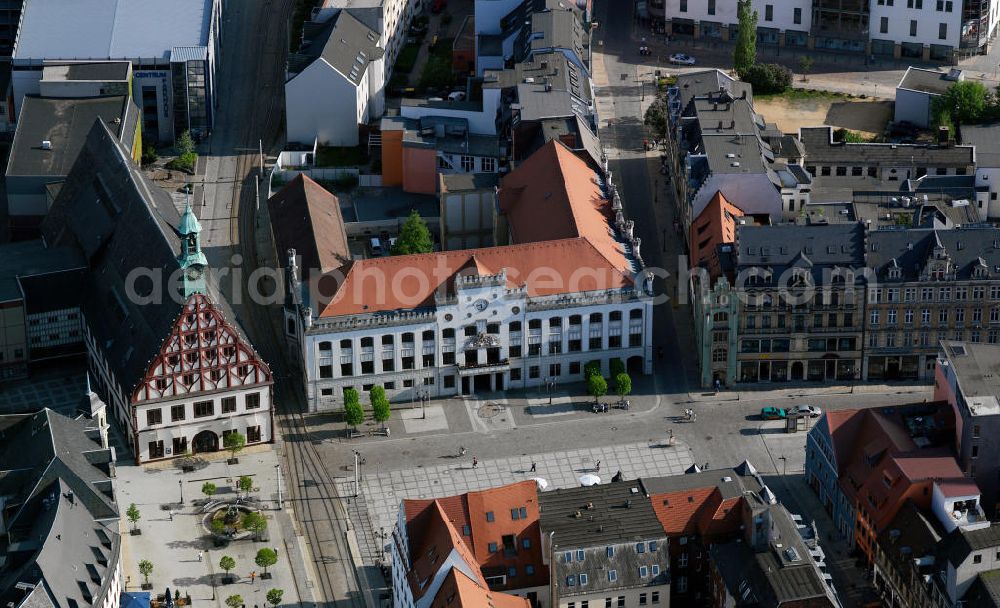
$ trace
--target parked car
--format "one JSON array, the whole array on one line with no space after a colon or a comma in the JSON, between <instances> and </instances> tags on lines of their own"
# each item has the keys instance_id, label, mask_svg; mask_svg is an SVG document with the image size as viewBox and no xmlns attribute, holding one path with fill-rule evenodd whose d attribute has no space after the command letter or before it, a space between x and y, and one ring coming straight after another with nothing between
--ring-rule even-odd
<instances>
[{"instance_id":1,"label":"parked car","mask_svg":"<svg viewBox=\"0 0 1000 608\"><path fill-rule=\"evenodd\" d=\"M696 61L694 57L688 55L683 53L676 53L669 56L669 61L671 64L684 65L695 65Z\"/></svg>"},{"instance_id":2,"label":"parked car","mask_svg":"<svg viewBox=\"0 0 1000 608\"><path fill-rule=\"evenodd\" d=\"M811 405L797 405L789 410L789 414L814 418L821 416L822 412L819 407Z\"/></svg>"},{"instance_id":3,"label":"parked car","mask_svg":"<svg viewBox=\"0 0 1000 608\"><path fill-rule=\"evenodd\" d=\"M464 101L466 97L466 93L462 91L456 91L449 93L448 98L449 101Z\"/></svg>"},{"instance_id":4,"label":"parked car","mask_svg":"<svg viewBox=\"0 0 1000 608\"><path fill-rule=\"evenodd\" d=\"M787 418L787 413L784 409L775 407L763 407L760 414L762 420L779 420Z\"/></svg>"},{"instance_id":5,"label":"parked car","mask_svg":"<svg viewBox=\"0 0 1000 608\"><path fill-rule=\"evenodd\" d=\"M652 53L649 47L645 45L641 45L639 48L639 54L642 56L650 56Z\"/></svg>"}]
</instances>

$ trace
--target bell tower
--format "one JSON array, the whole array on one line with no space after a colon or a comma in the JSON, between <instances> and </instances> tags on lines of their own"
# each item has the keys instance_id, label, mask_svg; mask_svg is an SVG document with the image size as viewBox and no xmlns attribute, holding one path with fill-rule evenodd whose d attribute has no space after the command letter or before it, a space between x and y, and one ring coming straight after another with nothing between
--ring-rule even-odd
<instances>
[{"instance_id":1,"label":"bell tower","mask_svg":"<svg viewBox=\"0 0 1000 608\"><path fill-rule=\"evenodd\" d=\"M181 216L177 231L181 241L181 252L178 258L178 263L183 272L183 286L185 299L195 293L207 294L204 275L207 267L207 260L200 246L200 234L202 229L188 199L184 211Z\"/></svg>"}]
</instances>

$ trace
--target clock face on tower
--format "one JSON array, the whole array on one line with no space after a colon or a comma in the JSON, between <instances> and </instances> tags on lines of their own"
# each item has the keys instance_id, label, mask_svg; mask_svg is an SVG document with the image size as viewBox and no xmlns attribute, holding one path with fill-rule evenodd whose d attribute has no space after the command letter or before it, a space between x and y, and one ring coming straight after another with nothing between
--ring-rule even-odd
<instances>
[{"instance_id":1,"label":"clock face on tower","mask_svg":"<svg viewBox=\"0 0 1000 608\"><path fill-rule=\"evenodd\" d=\"M480 312L484 311L488 307L488 302L484 299L479 299L473 303L476 310Z\"/></svg>"}]
</instances>

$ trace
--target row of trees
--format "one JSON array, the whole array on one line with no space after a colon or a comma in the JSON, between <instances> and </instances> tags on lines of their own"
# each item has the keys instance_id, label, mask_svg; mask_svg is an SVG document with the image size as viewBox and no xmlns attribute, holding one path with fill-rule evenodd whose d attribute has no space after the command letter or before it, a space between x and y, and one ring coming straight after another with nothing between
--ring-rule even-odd
<instances>
[{"instance_id":1,"label":"row of trees","mask_svg":"<svg viewBox=\"0 0 1000 608\"><path fill-rule=\"evenodd\" d=\"M267 569L277 563L277 552L270 548L262 548L257 553L254 560L255 564L264 570L265 578L267 575ZM138 562L138 570L144 578L144 587L149 588L150 584L148 579L154 570L154 565L150 560L144 559ZM236 561L232 556L225 555L220 558L219 566L225 573L228 582L233 582L229 574L236 566ZM268 591L266 598L267 602L273 606L277 606L282 602L283 590L274 588ZM243 605L243 599L238 595L233 595L226 599L226 604L232 608L238 608ZM175 597L179 599L180 595L179 589ZM233 598L238 598L235 602L230 603Z\"/></svg>"},{"instance_id":2,"label":"row of trees","mask_svg":"<svg viewBox=\"0 0 1000 608\"><path fill-rule=\"evenodd\" d=\"M385 423L391 418L391 407L384 388L380 385L374 385L369 392L369 398L372 408L374 420L382 425L382 429L385 430ZM360 402L360 395L356 389L349 388L344 391L344 402L345 422L355 430L364 420L364 410Z\"/></svg>"},{"instance_id":3,"label":"row of trees","mask_svg":"<svg viewBox=\"0 0 1000 608\"><path fill-rule=\"evenodd\" d=\"M585 365L584 370L588 393L595 398L595 402L607 394L609 388L608 383L601 373L600 362L592 361ZM616 394L622 399L630 395L632 388L631 377L626 373L624 364L616 358L611 360L610 366Z\"/></svg>"}]
</instances>

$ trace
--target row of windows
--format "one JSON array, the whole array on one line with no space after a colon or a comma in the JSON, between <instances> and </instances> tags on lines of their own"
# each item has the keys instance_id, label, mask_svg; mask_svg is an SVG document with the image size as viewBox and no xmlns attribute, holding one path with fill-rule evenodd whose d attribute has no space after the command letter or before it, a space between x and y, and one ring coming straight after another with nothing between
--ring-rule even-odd
<instances>
[{"instance_id":1,"label":"row of windows","mask_svg":"<svg viewBox=\"0 0 1000 608\"><path fill-rule=\"evenodd\" d=\"M876 288L869 291L869 303L894 302L915 302L919 292L919 301L930 302L928 301L951 302L953 292L955 301L983 300L988 292L990 300L1000 300L1000 286L990 286L988 289L984 286L963 287L954 287L954 293L952 287L941 287L937 288L927 287L918 288L914 287L902 288Z\"/></svg>"},{"instance_id":2,"label":"row of windows","mask_svg":"<svg viewBox=\"0 0 1000 608\"><path fill-rule=\"evenodd\" d=\"M835 313L813 313L812 327L854 327L854 313L843 313L839 315ZM760 329L781 328L786 328L787 315L759 315ZM758 328L758 315L748 314L745 318L745 329L754 329ZM796 331L802 331L806 329L804 315L796 315L793 320Z\"/></svg>"},{"instance_id":3,"label":"row of windows","mask_svg":"<svg viewBox=\"0 0 1000 608\"><path fill-rule=\"evenodd\" d=\"M70 320L75 320L79 318L79 313L73 312L68 314L51 315L43 319L36 317L29 319L29 326L35 326L39 325L43 322L51 324L61 321Z\"/></svg>"},{"instance_id":4,"label":"row of windows","mask_svg":"<svg viewBox=\"0 0 1000 608\"><path fill-rule=\"evenodd\" d=\"M468 325L463 328L463 334L467 337L473 337L481 333L497 335L501 334L501 323L484 323L480 325ZM400 343L405 344L415 344L415 332L405 332L400 335ZM435 330L424 330L421 334L421 338L424 343L435 341ZM329 341L322 341L317 344L320 354L331 352L333 343ZM379 341L384 346L391 346L395 344L395 336L391 334L384 334ZM359 344L363 348L373 348L375 343L375 337L362 337ZM569 326L582 326L582 315L572 315L567 318ZM522 323L518 321L513 321L508 324L508 333L522 332ZM457 331L453 328L446 328L441 331L441 338L446 339L454 339ZM590 325L603 323L603 313L593 313L589 315ZM528 321L528 330L540 330L542 326L542 319L533 319ZM548 327L553 328L562 326L562 317L553 317L548 319ZM608 316L610 322L622 321L622 311L611 311ZM353 339L343 339L338 343L341 349L348 350L353 348ZM642 309L632 309L629 314L629 318L633 320L642 320Z\"/></svg>"},{"instance_id":5,"label":"row of windows","mask_svg":"<svg viewBox=\"0 0 1000 608\"><path fill-rule=\"evenodd\" d=\"M639 605L643 606L651 604L655 605L660 603L660 591L654 591L650 593L643 592L639 594ZM626 608L626 596L617 596L616 601L611 597L604 598L604 608ZM591 606L591 600L582 600L579 604L579 608L600 608L598 604L599 600L594 600L594 606ZM577 603L572 601L567 603L567 608L577 608Z\"/></svg>"},{"instance_id":6,"label":"row of windows","mask_svg":"<svg viewBox=\"0 0 1000 608\"><path fill-rule=\"evenodd\" d=\"M574 551L564 551L563 558L564 563L581 562L585 562L585 551L581 549ZM657 552L658 546L658 541L649 541L648 543L644 542L636 543L635 548L636 553L643 554L647 552L647 547L649 553ZM614 557L615 553L615 547L611 545L606 547L606 554L608 558Z\"/></svg>"},{"instance_id":7,"label":"row of windows","mask_svg":"<svg viewBox=\"0 0 1000 608\"><path fill-rule=\"evenodd\" d=\"M193 418L198 419L215 415L215 402L211 400L194 402ZM163 424L163 408L151 408L146 410L147 426ZM185 421L187 414L187 408L185 403L169 407L171 422ZM237 409L237 399L234 395L220 399L221 414L235 413ZM260 393L248 393L245 398L245 410L259 409L260 405Z\"/></svg>"},{"instance_id":8,"label":"row of windows","mask_svg":"<svg viewBox=\"0 0 1000 608\"><path fill-rule=\"evenodd\" d=\"M764 13L764 22L770 22L774 20L774 5L766 3ZM802 24L802 9L796 6L793 10L793 24ZM717 0L707 0L707 15L716 15L716 4ZM679 12L684 13L688 13L688 0L680 0L679 7Z\"/></svg>"},{"instance_id":9,"label":"row of windows","mask_svg":"<svg viewBox=\"0 0 1000 608\"><path fill-rule=\"evenodd\" d=\"M931 342L931 332L927 331L913 332L900 332L892 331L888 332L870 333L867 340L867 346L872 348L879 347L885 347L890 348L911 346L936 347L940 341L948 340L961 341L968 341L974 343L981 343L983 338L983 331L976 329L967 331L961 328L951 331L939 330L936 334L936 339ZM1000 329L989 329L985 335L988 344L997 344L1000 340Z\"/></svg>"},{"instance_id":10,"label":"row of windows","mask_svg":"<svg viewBox=\"0 0 1000 608\"><path fill-rule=\"evenodd\" d=\"M148 442L148 458L153 459L165 457L164 443L162 439ZM187 437L175 437L172 441L172 455L180 455L186 453L188 449L188 441ZM246 427L246 433L245 435L247 443L259 443L262 439L261 427L257 425ZM227 430L223 432L223 445L225 445L225 439L229 434L237 432L236 430Z\"/></svg>"},{"instance_id":11,"label":"row of windows","mask_svg":"<svg viewBox=\"0 0 1000 608\"><path fill-rule=\"evenodd\" d=\"M567 587L572 587L577 585L582 586L587 586L589 582L589 576L585 573L581 573L577 575L567 575L565 581ZM660 568L659 564L653 564L650 566L642 565L638 567L638 573L640 578L657 577L660 573ZM608 569L607 574L608 582L616 582L618 579L618 573L616 569Z\"/></svg>"},{"instance_id":12,"label":"row of windows","mask_svg":"<svg viewBox=\"0 0 1000 608\"><path fill-rule=\"evenodd\" d=\"M924 325L932 324L934 318L939 325L947 324L950 320L960 324L966 321L966 309L962 308L949 309L945 308L938 309L936 314L932 314L931 309L925 308L920 310L910 309L903 309L901 316L896 308L885 310L885 320L887 325L894 325L900 321L905 324L913 324L919 315L919 322ZM877 309L869 312L869 325L878 326L882 318L882 311ZM983 308L973 308L969 316L971 323L981 323L983 319ZM992 307L989 312L989 323L1000 323L1000 307Z\"/></svg>"}]
</instances>

